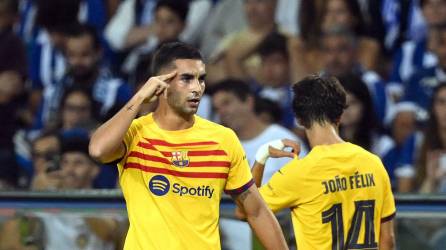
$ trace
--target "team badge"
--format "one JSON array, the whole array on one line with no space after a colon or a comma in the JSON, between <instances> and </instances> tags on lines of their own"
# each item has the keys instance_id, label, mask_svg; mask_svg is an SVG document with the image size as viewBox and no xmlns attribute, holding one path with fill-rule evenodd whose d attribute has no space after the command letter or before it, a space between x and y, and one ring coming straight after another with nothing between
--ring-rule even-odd
<instances>
[{"instance_id":1,"label":"team badge","mask_svg":"<svg viewBox=\"0 0 446 250\"><path fill-rule=\"evenodd\" d=\"M171 160L173 165L179 167L186 167L189 165L189 161L188 154L187 156L188 151L176 151L172 152L172 158Z\"/></svg>"}]
</instances>

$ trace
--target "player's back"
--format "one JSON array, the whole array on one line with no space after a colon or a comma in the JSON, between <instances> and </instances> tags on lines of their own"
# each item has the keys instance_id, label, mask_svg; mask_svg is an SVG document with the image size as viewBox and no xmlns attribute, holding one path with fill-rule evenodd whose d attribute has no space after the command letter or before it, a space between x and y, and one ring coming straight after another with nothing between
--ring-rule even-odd
<instances>
[{"instance_id":1,"label":"player's back","mask_svg":"<svg viewBox=\"0 0 446 250\"><path fill-rule=\"evenodd\" d=\"M315 146L306 157L300 160L295 160L281 169L280 173L271 179L268 187L273 195L265 198L274 211L284 207L292 207L293 224L299 249L378 249L379 234L381 219L393 215L395 211L389 180L386 172L378 157L351 143L342 143L338 144Z\"/></svg>"}]
</instances>

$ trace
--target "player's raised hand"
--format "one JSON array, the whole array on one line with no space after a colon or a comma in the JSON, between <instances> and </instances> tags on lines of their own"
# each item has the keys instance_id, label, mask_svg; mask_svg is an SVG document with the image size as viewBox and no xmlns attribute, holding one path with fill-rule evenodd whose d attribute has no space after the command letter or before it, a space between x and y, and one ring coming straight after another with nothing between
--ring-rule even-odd
<instances>
[{"instance_id":1,"label":"player's raised hand","mask_svg":"<svg viewBox=\"0 0 446 250\"><path fill-rule=\"evenodd\" d=\"M301 149L300 144L299 144L295 141L288 139L281 139L282 145L279 146L281 147L275 147L271 145L268 148L269 152L269 156L273 158L277 158L286 157L293 158L298 155L299 155ZM286 150L287 148L291 148L292 150L291 152Z\"/></svg>"},{"instance_id":2,"label":"player's raised hand","mask_svg":"<svg viewBox=\"0 0 446 250\"><path fill-rule=\"evenodd\" d=\"M300 150L300 146L297 142L287 139L283 139L281 140L277 140L271 141L262 145L257 151L255 158L257 162L263 165L265 164L266 160L270 157L274 158L287 157L293 158L299 154ZM292 149L292 151L287 151L288 147Z\"/></svg>"},{"instance_id":3,"label":"player's raised hand","mask_svg":"<svg viewBox=\"0 0 446 250\"><path fill-rule=\"evenodd\" d=\"M172 72L167 74L151 77L147 80L147 81L140 89L137 94L138 95L143 98L145 103L155 101L169 86L169 81L173 79L176 75L177 73L178 72L174 71Z\"/></svg>"}]
</instances>

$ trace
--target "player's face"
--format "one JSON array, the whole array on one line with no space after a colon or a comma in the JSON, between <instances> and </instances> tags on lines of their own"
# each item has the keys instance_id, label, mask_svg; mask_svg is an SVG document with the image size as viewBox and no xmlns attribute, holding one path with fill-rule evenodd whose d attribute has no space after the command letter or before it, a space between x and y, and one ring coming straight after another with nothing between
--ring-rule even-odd
<instances>
[{"instance_id":1,"label":"player's face","mask_svg":"<svg viewBox=\"0 0 446 250\"><path fill-rule=\"evenodd\" d=\"M347 102L348 108L344 110L344 111L341 117L341 125L346 126L354 126L358 124L361 119L362 114L363 110L363 106L360 100L357 99L353 94L349 93L347 93Z\"/></svg>"},{"instance_id":2,"label":"player's face","mask_svg":"<svg viewBox=\"0 0 446 250\"><path fill-rule=\"evenodd\" d=\"M68 189L72 189L89 188L98 172L98 167L89 159L85 153L77 152L67 152L62 155L61 161L61 165L60 176L62 179L62 184L63 188Z\"/></svg>"},{"instance_id":3,"label":"player's face","mask_svg":"<svg viewBox=\"0 0 446 250\"><path fill-rule=\"evenodd\" d=\"M96 51L94 47L93 40L90 36L84 34L84 36L72 38L67 39L65 48L67 60L72 76L77 79L83 79L89 76L94 72L96 67L98 63L100 52Z\"/></svg>"},{"instance_id":4,"label":"player's face","mask_svg":"<svg viewBox=\"0 0 446 250\"><path fill-rule=\"evenodd\" d=\"M240 129L241 127L246 125L246 122L244 118L246 113L249 112L250 107L247 101L242 101L232 93L227 91L219 91L213 95L212 102L213 100L213 105L220 119L222 124L236 131Z\"/></svg>"},{"instance_id":5,"label":"player's face","mask_svg":"<svg viewBox=\"0 0 446 250\"><path fill-rule=\"evenodd\" d=\"M205 89L205 77L206 75L204 63L200 60L190 59L179 59L174 62L177 75L170 81L170 85L167 91L167 104L178 114L185 116L189 116L194 114L197 112L200 101Z\"/></svg>"},{"instance_id":6,"label":"player's face","mask_svg":"<svg viewBox=\"0 0 446 250\"><path fill-rule=\"evenodd\" d=\"M355 50L352 44L345 37L337 36L329 36L324 38L323 44L324 46L324 59L325 71L330 75L339 76L348 72L351 70L355 63Z\"/></svg>"},{"instance_id":7,"label":"player's face","mask_svg":"<svg viewBox=\"0 0 446 250\"><path fill-rule=\"evenodd\" d=\"M437 94L435 99L434 102L434 110L433 110L437 118L438 123L438 127L443 130L446 130L446 88L442 88Z\"/></svg>"},{"instance_id":8,"label":"player's face","mask_svg":"<svg viewBox=\"0 0 446 250\"><path fill-rule=\"evenodd\" d=\"M155 14L155 32L157 37L160 42L170 40L177 39L184 27L184 24L180 18L172 11L166 7L160 7Z\"/></svg>"}]
</instances>

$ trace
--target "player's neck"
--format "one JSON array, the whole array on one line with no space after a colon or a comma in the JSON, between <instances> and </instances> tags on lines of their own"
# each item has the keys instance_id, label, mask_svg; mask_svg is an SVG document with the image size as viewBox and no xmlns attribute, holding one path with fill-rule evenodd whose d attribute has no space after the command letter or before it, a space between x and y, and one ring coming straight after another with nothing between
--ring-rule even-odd
<instances>
[{"instance_id":1,"label":"player's neck","mask_svg":"<svg viewBox=\"0 0 446 250\"><path fill-rule=\"evenodd\" d=\"M254 114L247 116L246 117L246 121L242 127L236 131L237 135L238 136L240 140L250 140L256 137L264 131L267 126L267 125Z\"/></svg>"},{"instance_id":2,"label":"player's neck","mask_svg":"<svg viewBox=\"0 0 446 250\"><path fill-rule=\"evenodd\" d=\"M318 123L314 123L311 128L305 130L311 148L312 148L319 145L328 145L340 143L344 142L340 137L335 126L327 123L322 125Z\"/></svg>"},{"instance_id":3,"label":"player's neck","mask_svg":"<svg viewBox=\"0 0 446 250\"><path fill-rule=\"evenodd\" d=\"M159 127L164 130L172 130L170 131L187 129L193 126L195 119L194 120L194 115L188 115L182 116L167 108L163 108L159 106L153 113L153 118L155 122L158 126Z\"/></svg>"}]
</instances>

